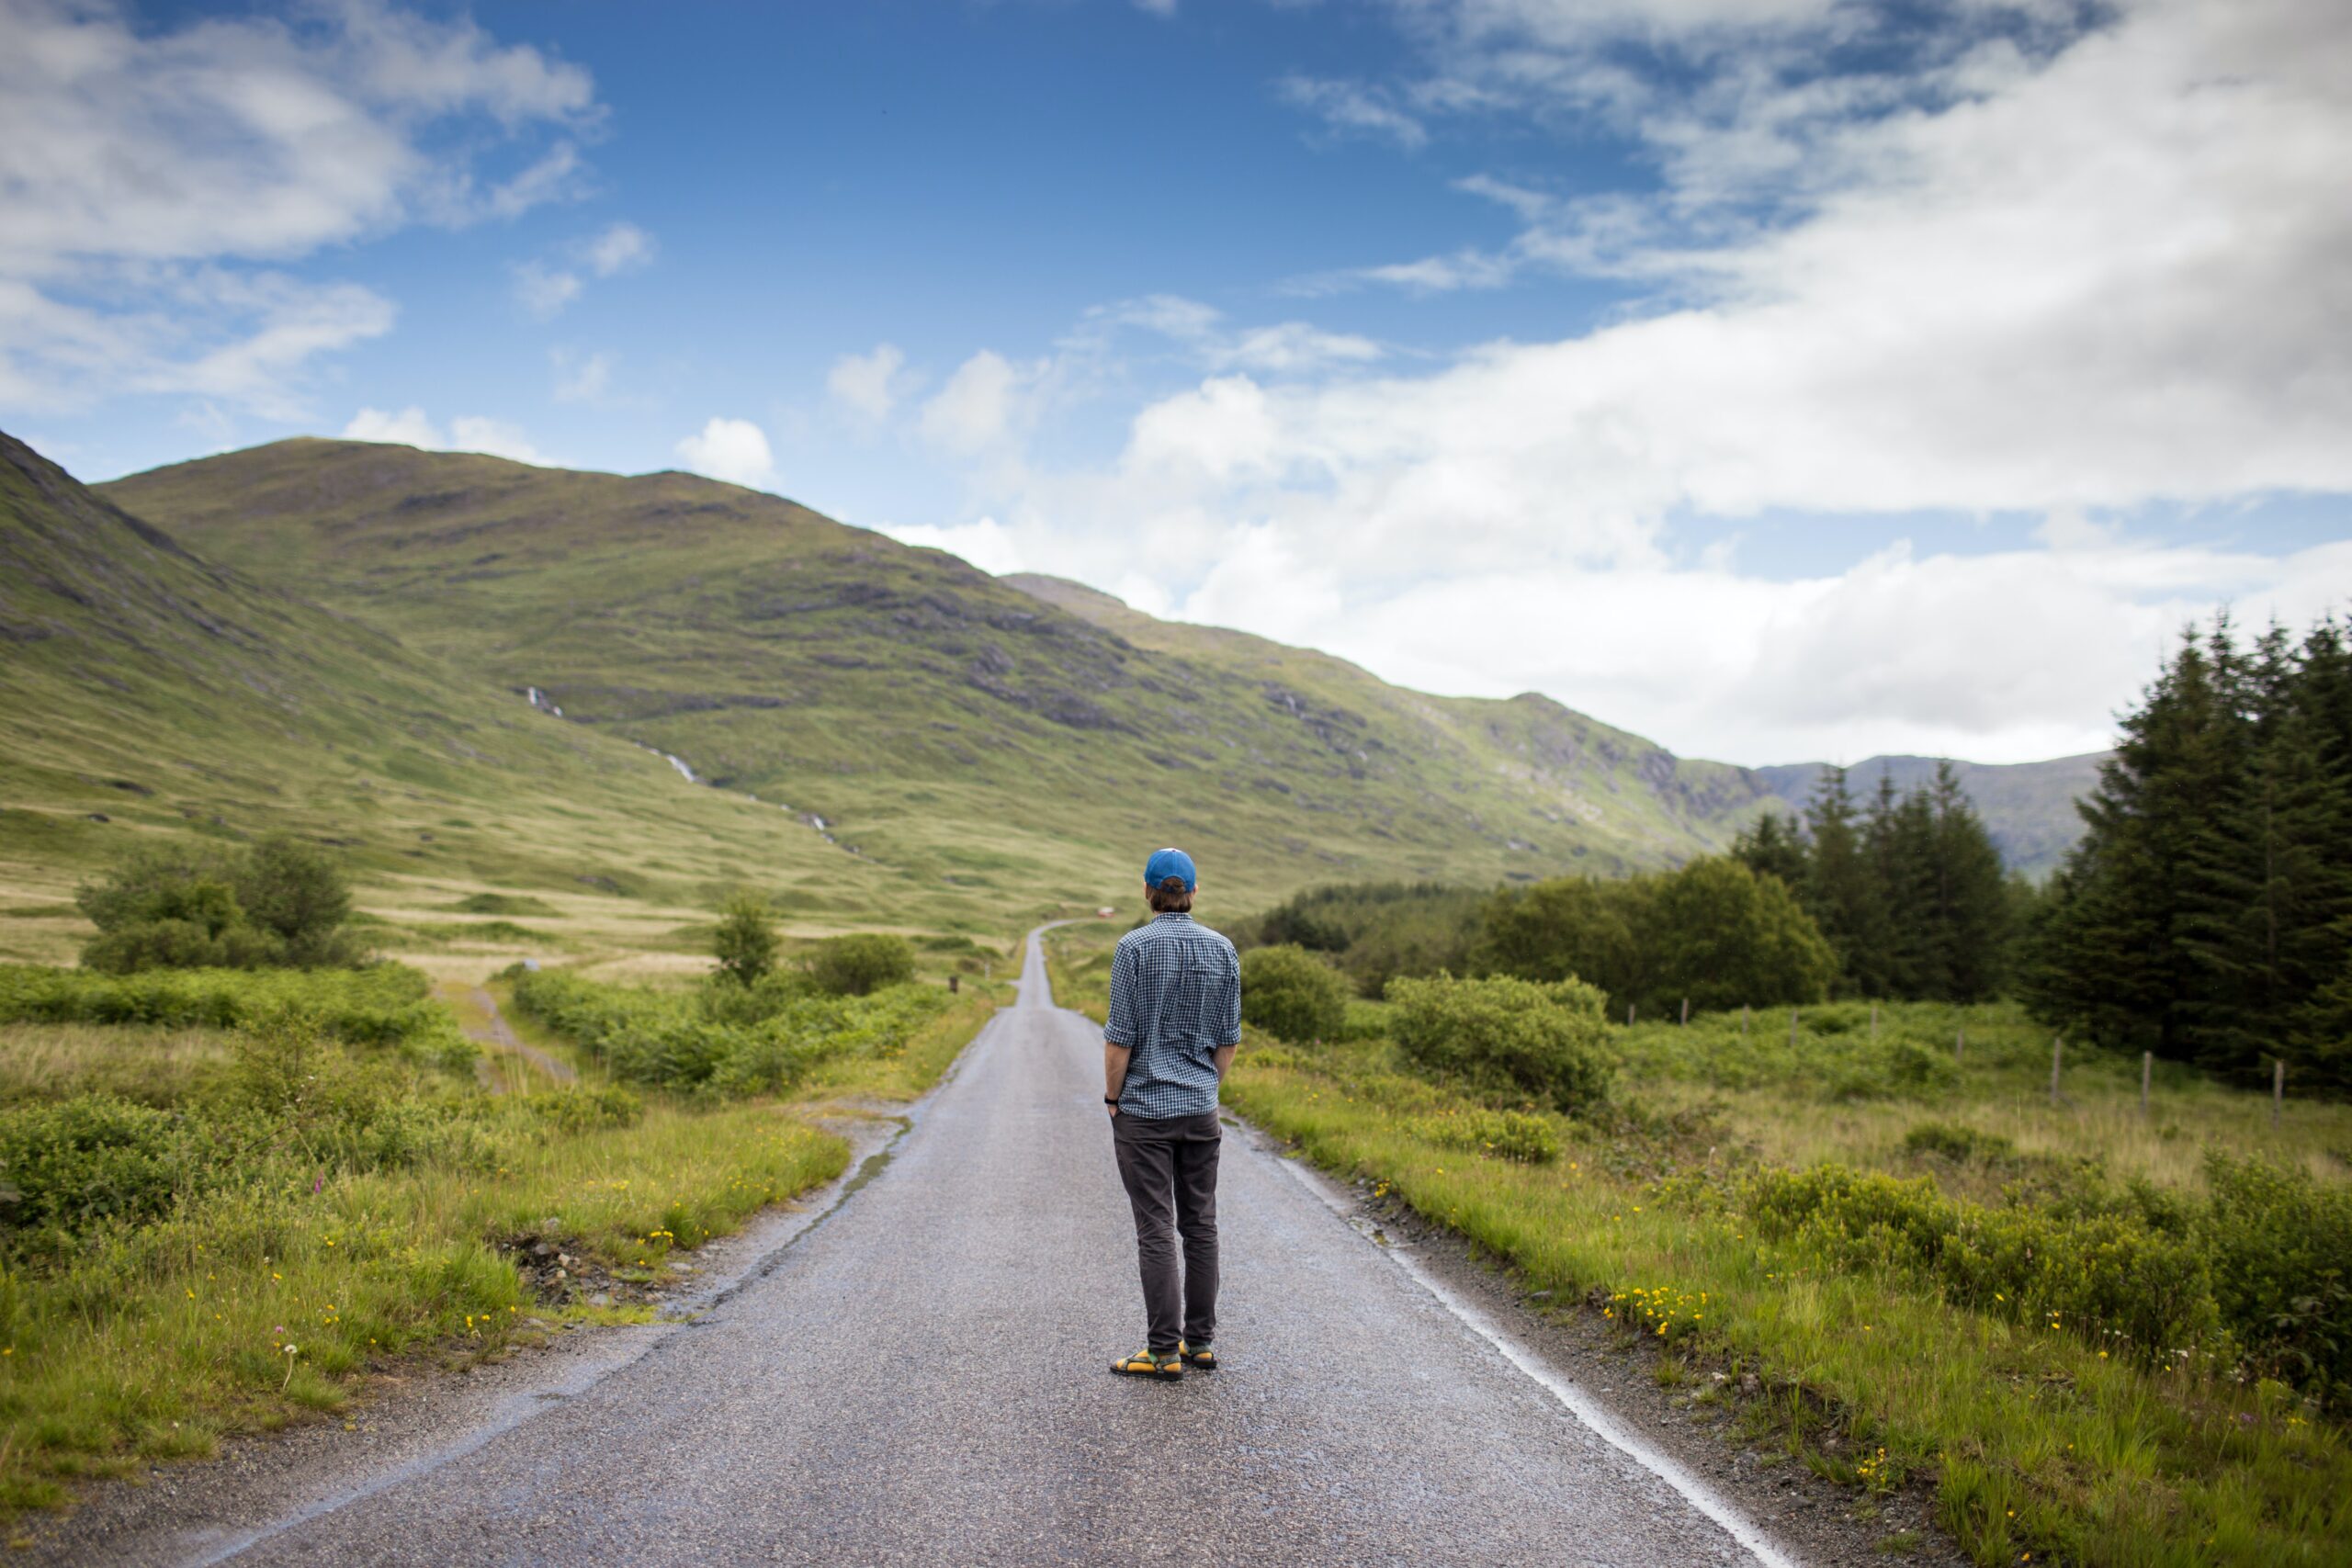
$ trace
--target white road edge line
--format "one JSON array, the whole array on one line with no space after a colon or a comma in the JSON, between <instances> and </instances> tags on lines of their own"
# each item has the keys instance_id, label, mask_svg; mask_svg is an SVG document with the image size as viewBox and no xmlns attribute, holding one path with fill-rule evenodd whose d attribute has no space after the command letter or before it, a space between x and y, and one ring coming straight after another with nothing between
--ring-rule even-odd
<instances>
[{"instance_id":1,"label":"white road edge line","mask_svg":"<svg viewBox=\"0 0 2352 1568\"><path fill-rule=\"evenodd\" d=\"M1559 1376L1502 1331L1487 1314L1462 1298L1399 1248L1389 1245L1377 1248L1440 1303L1443 1309L1500 1353L1514 1368L1542 1387L1575 1418L1678 1492L1703 1516L1720 1527L1767 1568L1800 1568L1796 1561L1781 1551L1762 1532L1697 1476L1635 1434L1573 1383ZM1301 1161L1264 1148L1277 1164L1351 1228L1357 1230L1355 1205Z\"/></svg>"}]
</instances>

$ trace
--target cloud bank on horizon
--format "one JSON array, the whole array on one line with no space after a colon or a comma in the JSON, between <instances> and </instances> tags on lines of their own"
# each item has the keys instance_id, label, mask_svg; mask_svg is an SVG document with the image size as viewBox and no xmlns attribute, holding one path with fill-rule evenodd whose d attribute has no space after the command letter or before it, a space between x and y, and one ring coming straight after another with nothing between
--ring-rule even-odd
<instances>
[{"instance_id":1,"label":"cloud bank on horizon","mask_svg":"<svg viewBox=\"0 0 2352 1568\"><path fill-rule=\"evenodd\" d=\"M2229 603L2242 619L2308 622L2352 595L2352 220L2340 185L2352 148L2352 10L2326 0L1951 0L1924 8L1825 0L1397 0L1379 11L1382 46L1340 58L1272 33L1248 88L1271 118L1265 157L1369 173L1372 211L1429 197L1373 251L1304 267L1255 253L1247 225L1143 267L1078 263L1054 234L972 231L1039 269L1022 323L992 323L954 254L889 257L938 299L841 283L839 321L801 299L790 333L803 369L763 391L756 333L666 331L668 366L583 336L538 342L534 395L336 384L377 341L467 331L446 289L336 276L357 250L426 243L503 246L485 299L515 334L611 332L685 307L652 285L727 236L622 214L643 193L595 165L629 143L628 76L372 0L156 29L106 6L0 0L0 411L96 420L160 399L194 445L321 421L350 435L535 458L543 446L600 468L682 465L799 499L983 565L1077 576L1147 609L1325 648L1409 685L1495 696L1534 688L1688 752L1756 762L1908 750L2008 761L2097 748L2183 621ZM1194 6L1126 7L1116 24L1180 39ZM724 304L741 321L786 309L749 278ZM853 217L899 198L879 185L843 199Z\"/></svg>"}]
</instances>

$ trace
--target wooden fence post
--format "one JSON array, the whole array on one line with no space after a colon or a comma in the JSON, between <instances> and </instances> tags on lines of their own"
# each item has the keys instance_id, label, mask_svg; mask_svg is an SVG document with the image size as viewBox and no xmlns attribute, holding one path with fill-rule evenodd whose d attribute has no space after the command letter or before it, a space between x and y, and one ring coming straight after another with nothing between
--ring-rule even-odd
<instances>
[{"instance_id":1,"label":"wooden fence post","mask_svg":"<svg viewBox=\"0 0 2352 1568\"><path fill-rule=\"evenodd\" d=\"M1690 1010L1690 1002L1687 996L1681 1000L1680 1016L1680 1022L1681 1026L1687 1026Z\"/></svg>"},{"instance_id":2,"label":"wooden fence post","mask_svg":"<svg viewBox=\"0 0 2352 1568\"><path fill-rule=\"evenodd\" d=\"M2050 1089L2050 1100L2053 1109L2060 1103L2060 1084L2063 1053L2063 1035L2054 1035L2053 1039Z\"/></svg>"},{"instance_id":3,"label":"wooden fence post","mask_svg":"<svg viewBox=\"0 0 2352 1568\"><path fill-rule=\"evenodd\" d=\"M1871 1038L1873 1042L1879 1037L1879 1003L1873 999L1871 1008Z\"/></svg>"},{"instance_id":4,"label":"wooden fence post","mask_svg":"<svg viewBox=\"0 0 2352 1568\"><path fill-rule=\"evenodd\" d=\"M951 995L958 994L960 978L958 976L952 974L947 976L947 989Z\"/></svg>"},{"instance_id":5,"label":"wooden fence post","mask_svg":"<svg viewBox=\"0 0 2352 1568\"><path fill-rule=\"evenodd\" d=\"M2143 1050L2141 1091L2141 1111L2144 1122L2150 1114L2150 1091L2152 1073L2153 1052Z\"/></svg>"},{"instance_id":6,"label":"wooden fence post","mask_svg":"<svg viewBox=\"0 0 2352 1568\"><path fill-rule=\"evenodd\" d=\"M2283 1104L2284 1059L2274 1057L2274 1071L2272 1122L2274 1130L2279 1125Z\"/></svg>"}]
</instances>

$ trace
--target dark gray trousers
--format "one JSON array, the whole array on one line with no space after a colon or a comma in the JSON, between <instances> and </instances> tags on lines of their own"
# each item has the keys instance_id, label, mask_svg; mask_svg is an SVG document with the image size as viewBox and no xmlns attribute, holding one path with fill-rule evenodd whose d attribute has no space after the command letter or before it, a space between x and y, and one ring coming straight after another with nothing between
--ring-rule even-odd
<instances>
[{"instance_id":1,"label":"dark gray trousers","mask_svg":"<svg viewBox=\"0 0 2352 1568\"><path fill-rule=\"evenodd\" d=\"M1172 1354L1181 1339L1196 1348L1214 1340L1218 1274L1216 1191L1222 1130L1215 1111L1190 1116L1148 1119L1122 1113L1111 1119L1119 1175L1130 1200L1136 1224L1149 1350ZM1182 1270L1180 1283L1176 1239L1182 1234Z\"/></svg>"}]
</instances>

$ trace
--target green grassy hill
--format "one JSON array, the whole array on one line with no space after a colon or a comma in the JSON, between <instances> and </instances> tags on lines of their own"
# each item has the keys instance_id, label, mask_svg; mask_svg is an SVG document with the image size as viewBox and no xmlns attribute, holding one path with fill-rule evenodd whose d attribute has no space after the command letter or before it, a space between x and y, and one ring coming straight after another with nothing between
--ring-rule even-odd
<instances>
[{"instance_id":1,"label":"green grassy hill","mask_svg":"<svg viewBox=\"0 0 2352 1568\"><path fill-rule=\"evenodd\" d=\"M568 725L409 646L371 621L329 611L198 555L87 490L19 442L0 434L0 959L66 957L84 927L67 901L76 880L142 835L166 830L243 835L278 826L344 848L368 884L368 904L445 908L468 889L529 886L559 894L565 917L656 933L692 918L739 875L791 891L812 919L928 918L931 911L883 869L856 860L775 807L686 784L667 763L601 728Z\"/></svg>"},{"instance_id":2,"label":"green grassy hill","mask_svg":"<svg viewBox=\"0 0 2352 1568\"><path fill-rule=\"evenodd\" d=\"M677 755L701 778L820 817L842 847L919 885L1035 902L1044 869L1064 868L1102 897L1125 896L1138 850L1179 838L1201 849L1221 897L1258 904L1308 882L1387 874L1484 881L1665 863L1723 842L1760 796L1740 770L1685 761L1535 695L1497 703L1436 699L1390 687L1347 663L1236 634L1162 626L1075 589L997 580L944 553L909 547L760 492L673 472L625 479L381 445L297 440L157 470L107 486L107 494L204 555L290 586L439 659L520 705L534 688L573 726Z\"/></svg>"},{"instance_id":3,"label":"green grassy hill","mask_svg":"<svg viewBox=\"0 0 2352 1568\"><path fill-rule=\"evenodd\" d=\"M1391 686L1348 662L1236 632L1157 621L1079 584L1034 576L1001 579L762 493L675 472L625 478L380 445L300 439L152 471L90 491L14 441L0 448L0 955L54 956L74 923L62 897L134 833L169 829L242 834L277 825L348 847L389 917L423 931L473 889L532 888L612 940L669 946L735 880L768 890L804 931L862 923L1002 934L1050 908L1129 902L1138 851L1174 839L1202 853L1216 908L1245 912L1312 883L1396 876L1480 883L1667 864L1718 846L1779 795L1766 774L1682 758L1533 694L1505 701L1437 698Z\"/></svg>"}]
</instances>

